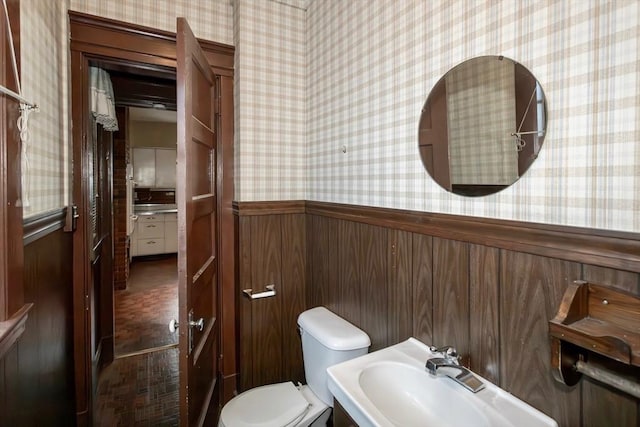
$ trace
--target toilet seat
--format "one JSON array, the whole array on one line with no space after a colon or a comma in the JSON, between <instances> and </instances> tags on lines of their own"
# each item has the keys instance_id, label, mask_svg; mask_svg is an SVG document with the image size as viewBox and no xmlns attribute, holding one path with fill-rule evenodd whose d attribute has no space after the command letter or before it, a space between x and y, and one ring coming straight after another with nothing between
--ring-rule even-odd
<instances>
[{"instance_id":1,"label":"toilet seat","mask_svg":"<svg viewBox=\"0 0 640 427\"><path fill-rule=\"evenodd\" d=\"M292 382L287 382L257 387L244 392L229 401L224 407L220 416L220 420L223 425L237 427L279 427L295 425L304 417L311 407L310 403Z\"/></svg>"}]
</instances>

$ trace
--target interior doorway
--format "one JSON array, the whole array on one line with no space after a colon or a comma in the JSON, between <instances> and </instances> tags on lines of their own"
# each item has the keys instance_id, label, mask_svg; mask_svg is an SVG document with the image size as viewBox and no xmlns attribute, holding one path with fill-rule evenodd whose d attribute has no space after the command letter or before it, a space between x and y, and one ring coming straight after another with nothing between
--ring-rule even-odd
<instances>
[{"instance_id":1,"label":"interior doorway","mask_svg":"<svg viewBox=\"0 0 640 427\"><path fill-rule=\"evenodd\" d=\"M116 269L124 273L114 283L114 353L116 358L169 348L178 344L178 334L168 328L169 321L178 317L177 258L178 244L176 189L176 135L175 82L170 80L151 79L141 76L114 72L113 85L117 108L126 110L119 115L126 117L125 139L116 142L121 143L120 152L124 151L124 155L114 156L114 168L119 177L125 181L126 197L120 194L120 203L114 207L114 216L126 220L126 236L121 232L114 252L120 255L116 258Z\"/></svg>"},{"instance_id":2,"label":"interior doorway","mask_svg":"<svg viewBox=\"0 0 640 427\"><path fill-rule=\"evenodd\" d=\"M169 321L178 317L177 237L176 179L176 147L175 74L169 73L165 76L149 75L148 70L141 70L134 64L121 64L102 60L91 63L110 74L120 130L114 134L112 152L113 184L113 204L110 209L113 217L113 304L102 308L111 311L113 330L113 360L104 360L98 375L93 424L100 426L121 425L138 423L161 424L176 424L179 418L178 334L168 328Z\"/></svg>"},{"instance_id":3,"label":"interior doorway","mask_svg":"<svg viewBox=\"0 0 640 427\"><path fill-rule=\"evenodd\" d=\"M177 318L178 307L177 280L177 249L176 162L176 92L175 69L152 69L133 63L123 63L107 59L91 60L90 65L106 72L111 82L119 129L114 134L111 145L111 204L106 211L113 217L112 234L113 271L111 295L99 309L105 313L100 317L97 329L112 329L114 339L103 342L103 347L112 346L107 352L118 358L177 345L177 335L168 330L169 320ZM108 364L112 358L101 361L101 365Z\"/></svg>"},{"instance_id":4,"label":"interior doorway","mask_svg":"<svg viewBox=\"0 0 640 427\"><path fill-rule=\"evenodd\" d=\"M212 242L218 254L209 265L218 267L216 276L201 275L211 281L208 285L220 286L210 305L216 314L219 307L225 307L213 321L208 317L204 331L196 330L191 341L188 331L203 327L199 313L191 323L188 299L179 291L180 355L178 386L167 385L165 389L179 390L181 423L191 425L191 416L197 412L192 402L213 402L204 416L215 416L216 402L229 400L235 394L237 378L236 328L235 321L235 251L233 201L233 47L195 39L193 35L178 48L179 38L176 34L84 14L69 11L71 42L71 87L73 135L73 198L78 214L69 221L74 230L73 243L74 352L77 425L97 424L92 420L97 386L97 373L100 366L113 367L104 356L107 352L93 352L92 341L97 338L104 348L113 348L113 326L109 336L109 318L105 321L101 336L97 336L93 319L105 320L94 314L101 304L96 305L90 259L91 247L89 220L91 215L90 181L94 175L88 137L90 122L87 92L89 64L106 61L113 66L122 66L124 71L132 67L148 76L163 77L184 70L190 48L196 45L203 45L204 53L199 54L199 69L212 71L206 104L211 106L211 129L216 128L215 138L208 140L217 155L208 157L215 162L212 169L218 172L212 186L210 180L208 185L217 197L197 198L207 201L219 214L208 222L219 231L217 243ZM179 121L182 127L180 141L192 140L192 136L187 134L196 122L184 106ZM199 377L193 369L205 364L211 367L206 384L215 386L207 389L188 386ZM180 182L185 189L190 182L183 178L196 169L190 166L194 157L180 154ZM178 93L185 94L188 87L191 99L200 100L200 95L187 80L192 74L182 72ZM207 342L206 348L191 349L188 344L205 335L219 337L219 341ZM180 268L179 287L188 291L186 279L188 268ZM179 253L180 266L185 262L188 248L184 244ZM166 372L151 372L150 378L167 378ZM143 369L139 366L119 374L125 376ZM189 363L196 360L195 356L206 355L202 363ZM191 223L181 218L185 226L179 229L184 231ZM151 352L140 356L155 355L160 352ZM118 360L133 360L135 357L126 357ZM143 361L141 365L149 367L149 361ZM179 203L190 209L181 198ZM198 215L184 215L193 219ZM191 105L183 100L182 105ZM180 239L187 235L185 230Z\"/></svg>"}]
</instances>

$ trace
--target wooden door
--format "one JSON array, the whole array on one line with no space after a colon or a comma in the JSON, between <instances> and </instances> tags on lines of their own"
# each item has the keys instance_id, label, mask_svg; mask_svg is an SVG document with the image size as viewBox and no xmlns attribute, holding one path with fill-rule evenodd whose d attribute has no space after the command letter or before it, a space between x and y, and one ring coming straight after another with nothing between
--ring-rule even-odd
<instances>
[{"instance_id":1,"label":"wooden door","mask_svg":"<svg viewBox=\"0 0 640 427\"><path fill-rule=\"evenodd\" d=\"M452 186L449 161L449 157L446 92L446 86L442 80L432 90L426 104L423 109L419 126L419 143L420 153L423 163L431 177L443 188L449 191L452 191Z\"/></svg>"},{"instance_id":2,"label":"wooden door","mask_svg":"<svg viewBox=\"0 0 640 427\"><path fill-rule=\"evenodd\" d=\"M219 327L217 301L216 203L215 102L215 80L208 63L197 41L184 18L177 18L177 78L178 130L177 159L178 253L180 384L180 396L181 426L214 425L218 407L218 371Z\"/></svg>"},{"instance_id":3,"label":"wooden door","mask_svg":"<svg viewBox=\"0 0 640 427\"><path fill-rule=\"evenodd\" d=\"M78 409L78 425L88 425L91 414L87 409L91 407L97 391L98 375L100 368L113 361L113 336L114 332L113 313L113 291L112 170L112 153L113 135L92 119L88 119L84 134L86 138L74 148L74 155L82 160L74 163L74 176L86 176L86 179L74 179L74 198L79 201L78 209L80 213L73 239L74 275L74 298L76 302L74 317L74 330L75 340L81 342L82 346L75 346L76 369L81 369L76 375L76 405Z\"/></svg>"},{"instance_id":4,"label":"wooden door","mask_svg":"<svg viewBox=\"0 0 640 427\"><path fill-rule=\"evenodd\" d=\"M113 133L103 129L102 125L95 125L96 129L96 135L94 147L90 152L90 160L93 165L93 172L90 180L93 186L90 190L92 194L90 209L91 216L90 221L92 234L91 251L91 277L89 283L89 295L90 313L92 325L93 360L95 375L93 381L97 385L97 373L104 366L112 362L114 358L114 325L113 250L113 199L112 195L113 181Z\"/></svg>"}]
</instances>

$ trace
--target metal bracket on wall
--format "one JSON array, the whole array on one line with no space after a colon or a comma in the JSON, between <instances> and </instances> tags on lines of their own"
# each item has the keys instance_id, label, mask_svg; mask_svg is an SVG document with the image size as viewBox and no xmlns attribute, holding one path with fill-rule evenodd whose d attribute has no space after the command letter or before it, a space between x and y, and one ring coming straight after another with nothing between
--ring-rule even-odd
<instances>
[{"instance_id":1,"label":"metal bracket on wall","mask_svg":"<svg viewBox=\"0 0 640 427\"><path fill-rule=\"evenodd\" d=\"M257 299L275 296L276 294L275 288L275 284L270 284L265 286L266 290L262 292L255 293L254 294L252 289L245 289L242 291L244 295L253 300L253 299Z\"/></svg>"},{"instance_id":2,"label":"metal bracket on wall","mask_svg":"<svg viewBox=\"0 0 640 427\"><path fill-rule=\"evenodd\" d=\"M76 230L77 226L77 219L79 218L78 209L77 205L71 205L66 208L65 224L64 227L64 232L72 232Z\"/></svg>"}]
</instances>

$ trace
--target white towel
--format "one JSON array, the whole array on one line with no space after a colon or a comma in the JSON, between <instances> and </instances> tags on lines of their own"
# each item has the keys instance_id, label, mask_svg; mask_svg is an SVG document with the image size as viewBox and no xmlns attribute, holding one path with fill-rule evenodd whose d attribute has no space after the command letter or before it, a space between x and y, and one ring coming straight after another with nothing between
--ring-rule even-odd
<instances>
[{"instance_id":1,"label":"white towel","mask_svg":"<svg viewBox=\"0 0 640 427\"><path fill-rule=\"evenodd\" d=\"M105 70L95 67L90 67L90 106L97 123L102 124L103 128L108 131L119 131L115 110L115 102L112 84L109 75Z\"/></svg>"}]
</instances>

